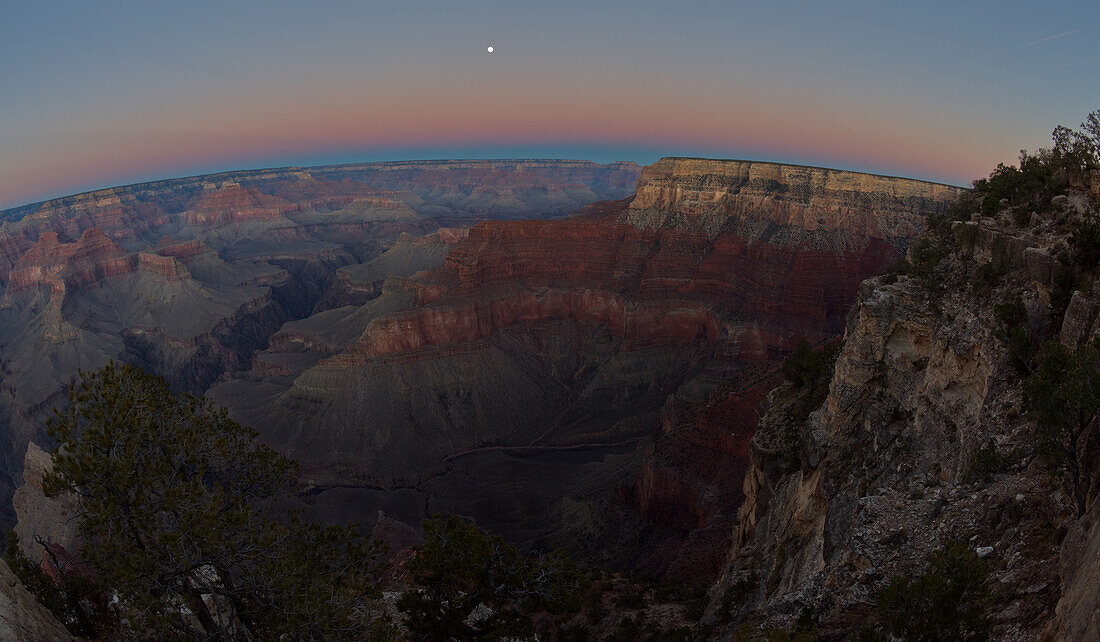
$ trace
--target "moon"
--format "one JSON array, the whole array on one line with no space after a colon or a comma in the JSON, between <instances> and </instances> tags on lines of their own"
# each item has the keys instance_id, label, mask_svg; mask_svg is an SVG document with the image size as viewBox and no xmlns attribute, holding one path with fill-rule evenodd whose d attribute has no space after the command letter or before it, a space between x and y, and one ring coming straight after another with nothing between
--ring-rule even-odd
<instances>
[{"instance_id":1,"label":"moon","mask_svg":"<svg viewBox=\"0 0 1100 642\"><path fill-rule=\"evenodd\" d=\"M487 52L489 53L493 53L494 51L494 47L490 45L490 46L487 47Z\"/></svg>"}]
</instances>

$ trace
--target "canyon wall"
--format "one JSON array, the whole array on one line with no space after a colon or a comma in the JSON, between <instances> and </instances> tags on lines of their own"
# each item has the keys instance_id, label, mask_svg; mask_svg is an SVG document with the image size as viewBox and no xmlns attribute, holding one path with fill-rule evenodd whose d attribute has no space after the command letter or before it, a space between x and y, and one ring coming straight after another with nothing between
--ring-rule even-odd
<instances>
[{"instance_id":1,"label":"canyon wall","mask_svg":"<svg viewBox=\"0 0 1100 642\"><path fill-rule=\"evenodd\" d=\"M1003 304L1017 299L1025 317L1017 321L1036 345L1044 333L1072 350L1100 334L1097 296L1090 291L1094 275L1067 281L1054 268L1075 222L1094 215L1083 191L1072 190L1026 220L1006 211L952 223L948 252L930 272L879 277L862 283L823 402L807 407L807 392L790 382L769 393L766 412L748 448L750 463L729 556L710 595L705 625L717 637L741 630L790 629L810 612L823 639L844 639L883 624L876 606L881 590L895 578L914 578L926 570L933 553L949 542L960 542L988 562L990 600L981 609L991 624L992 640L1091 639L1099 628L1095 582L1100 565L1095 487L1086 498L1092 506L1079 515L1059 476L1043 465L1035 426L1024 411L1023 388L1029 372L1008 339Z\"/></svg>"},{"instance_id":2,"label":"canyon wall","mask_svg":"<svg viewBox=\"0 0 1100 642\"><path fill-rule=\"evenodd\" d=\"M42 438L47 411L60 401L78 369L94 370L112 359L134 362L167 378L176 390L200 394L227 372L251 368L252 357L284 324L348 301L362 303L377 296L382 280L438 265L471 224L481 219L559 217L596 200L628 196L641 170L633 162L600 165L584 161L508 160L381 163L233 172L132 185L85 193L0 212L0 454L0 524L10 525L13 517L10 499L29 440Z\"/></svg>"},{"instance_id":3,"label":"canyon wall","mask_svg":"<svg viewBox=\"0 0 1100 642\"><path fill-rule=\"evenodd\" d=\"M313 489L305 499L319 515L372 517L379 510L413 525L431 512L452 511L471 516L490 530L530 546L564 546L575 556L611 567L698 579L715 575L726 552L759 404L777 380L777 365L799 339L820 342L841 332L860 281L892 267L930 212L942 212L960 190L948 186L839 171L751 162L665 159L644 170L633 199L598 204L567 220L478 223L433 270L385 280L377 299L331 309L284 327L254 360L254 369L215 386L210 394L273 445L300 460Z\"/></svg>"}]
</instances>

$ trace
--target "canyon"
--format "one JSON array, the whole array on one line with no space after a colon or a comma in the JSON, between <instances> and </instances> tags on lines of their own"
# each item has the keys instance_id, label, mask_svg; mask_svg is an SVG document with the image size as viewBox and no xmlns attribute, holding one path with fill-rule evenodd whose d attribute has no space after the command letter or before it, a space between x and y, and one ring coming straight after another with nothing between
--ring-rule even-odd
<instances>
[{"instance_id":1,"label":"canyon","mask_svg":"<svg viewBox=\"0 0 1100 642\"><path fill-rule=\"evenodd\" d=\"M232 172L98 190L0 212L0 462L0 522L9 525L15 520L10 501L29 441L43 439L48 410L63 401L66 388L80 370L93 370L113 359L136 363L168 379L176 390L200 395L227 372L249 368L253 357L283 325L345 300L365 300L375 295L369 284L435 264L471 223L489 218L561 217L592 201L628 197L641 169L632 163L601 165L583 161L530 160L379 163ZM351 275L369 277L364 287L346 285Z\"/></svg>"},{"instance_id":2,"label":"canyon","mask_svg":"<svg viewBox=\"0 0 1100 642\"><path fill-rule=\"evenodd\" d=\"M435 269L387 278L370 301L331 308L283 326L247 371L239 371L212 386L209 395L242 422L259 428L262 439L299 460L311 489L303 499L314 514L332 518L351 515L370 525L380 513L413 526L432 512L458 512L526 547L561 547L579 559L613 569L699 580L715 575L728 548L759 405L778 380L778 365L798 340L821 342L841 332L860 281L893 266L930 213L943 211L960 191L951 186L832 170L751 162L669 158L644 169L633 198L593 204L569 218L550 221L496 221L474 224Z\"/></svg>"},{"instance_id":3,"label":"canyon","mask_svg":"<svg viewBox=\"0 0 1100 642\"><path fill-rule=\"evenodd\" d=\"M262 171L180 179L80 195L6 212L2 226L4 436L12 454L4 466L16 486L29 443L42 441L42 422L75 375L114 359L134 362L165 377L177 390L207 395L272 446L298 460L307 489L299 499L309 515L407 533L433 512L456 512L528 549L563 548L578 560L612 570L707 582L721 571L733 534L754 432L767 393L780 382L779 365L799 340L819 344L841 334L861 281L893 268L932 213L943 213L962 191L953 186L839 170L746 161L667 158L645 168L566 161L469 161L380 164ZM18 494L20 513L47 508L30 485Z\"/></svg>"}]
</instances>

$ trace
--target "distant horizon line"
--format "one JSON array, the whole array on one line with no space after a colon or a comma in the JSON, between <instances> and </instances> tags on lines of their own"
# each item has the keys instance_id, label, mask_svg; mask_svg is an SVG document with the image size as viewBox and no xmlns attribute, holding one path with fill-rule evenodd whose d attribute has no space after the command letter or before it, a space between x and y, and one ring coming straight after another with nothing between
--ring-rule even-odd
<instances>
[{"instance_id":1,"label":"distant horizon line","mask_svg":"<svg viewBox=\"0 0 1100 642\"><path fill-rule=\"evenodd\" d=\"M129 189L152 184L192 180L247 173L304 170L314 170L358 166L409 163L479 162L484 163L524 162L580 162L603 166L619 164L632 164L645 168L664 160L697 160L729 162L754 163L836 171L886 178L912 181L968 189L965 185L912 177L802 163L739 158L728 158L674 155L660 157L652 163L645 164L625 159L602 163L588 159L572 158L529 157L525 158L435 158L369 161L355 161L343 163L328 163L316 165L293 165L231 169L197 174L138 181L84 190L0 209L0 215L25 209L38 207L56 201L61 201L99 192L121 189Z\"/></svg>"}]
</instances>

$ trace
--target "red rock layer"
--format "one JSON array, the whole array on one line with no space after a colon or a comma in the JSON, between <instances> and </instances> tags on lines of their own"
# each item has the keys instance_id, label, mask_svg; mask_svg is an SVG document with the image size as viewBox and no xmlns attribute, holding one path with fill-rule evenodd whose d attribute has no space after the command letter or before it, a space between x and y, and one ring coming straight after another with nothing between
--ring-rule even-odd
<instances>
[{"instance_id":1,"label":"red rock layer","mask_svg":"<svg viewBox=\"0 0 1100 642\"><path fill-rule=\"evenodd\" d=\"M355 345L338 360L348 366L379 356L414 351L430 346L477 341L509 326L558 319L601 324L621 339L625 350L702 340L713 347L722 339L739 343L738 359L764 361L790 346L792 336L838 332L860 280L887 267L899 257L896 248L881 239L861 239L862 246L839 252L801 247L778 247L767 242L749 243L732 233L710 240L700 233L677 230L641 230L608 217L601 220L490 222L473 226L466 241L451 251L444 266L425 279L414 282L420 304L408 312L374 321ZM732 314L750 323L736 323Z\"/></svg>"},{"instance_id":2,"label":"red rock layer","mask_svg":"<svg viewBox=\"0 0 1100 642\"><path fill-rule=\"evenodd\" d=\"M652 395L664 400L663 420L637 453L635 475L606 492L654 529L623 555L647 568L697 580L717 570L726 549L760 403L776 383L778 366L797 340L819 341L841 332L861 280L890 268L929 212L940 210L959 192L953 187L844 172L762 164L671 159L646 169L634 199L594 208L582 216L556 221L485 222L475 225L436 271L400 283L415 293L415 306L374 320L348 349L319 363L303 381L302 400L334 399L325 416L337 451L352 452L350 427L384 420L358 409L354 394L326 397L324 385L345 389L373 384L356 373L374 372L384 362L392 373L429 371L437 361L445 374L458 363L479 363L472 355L491 352L494 338L519 328L602 327L613 337L618 360L630 354L681 355L683 372L624 372L608 368L597 386L609 392L597 408L578 407L575 395L560 409L545 409L532 399L532 410L550 416L589 417L608 412L607 401L626 398L642 376ZM414 424L408 428L439 435L431 449L463 448L584 447L577 439L590 439L594 449L616 441L608 435L639 435L639 429L607 424L571 434L559 444L553 435L564 425L557 419L528 444L504 417L452 415L449 407L439 427ZM377 475L379 457L431 468L422 452L381 453L353 475ZM474 443L452 427L469 421L483 430L506 429L498 436L480 435ZM673 394L688 378L707 393L703 400L686 401ZM522 354L522 363L539 363L546 355ZM615 411L630 414L634 399ZM632 368L646 369L644 362L630 361ZM450 390L424 393L446 397ZM493 478L483 484L511 483Z\"/></svg>"},{"instance_id":3,"label":"red rock layer","mask_svg":"<svg viewBox=\"0 0 1100 642\"><path fill-rule=\"evenodd\" d=\"M189 276L185 267L173 257L155 254L127 252L97 228L89 228L76 242L64 243L60 241L56 232L47 232L19 260L9 274L9 292L16 292L44 284L57 294L86 287L107 278L133 273L139 270L151 272L170 280L183 280Z\"/></svg>"},{"instance_id":4,"label":"red rock layer","mask_svg":"<svg viewBox=\"0 0 1100 642\"><path fill-rule=\"evenodd\" d=\"M462 215L503 216L563 214L597 198L620 197L629 192L641 170L633 163L602 165L579 161L433 161L425 162L382 163L235 172L155 182L90 192L0 212L6 228L0 234L0 283L6 282L12 266L48 231L69 238L78 238L86 229L97 228L114 241L146 238L162 227L185 223L192 235L208 229L254 221L272 220L297 212L329 212L349 207L393 212L397 217L433 217ZM345 229L328 229L329 223L308 222L296 233L285 231L276 240L311 240L317 233L378 235L377 221L364 221ZM422 232L434 230L406 226L408 231ZM348 221L331 222L347 227Z\"/></svg>"}]
</instances>

